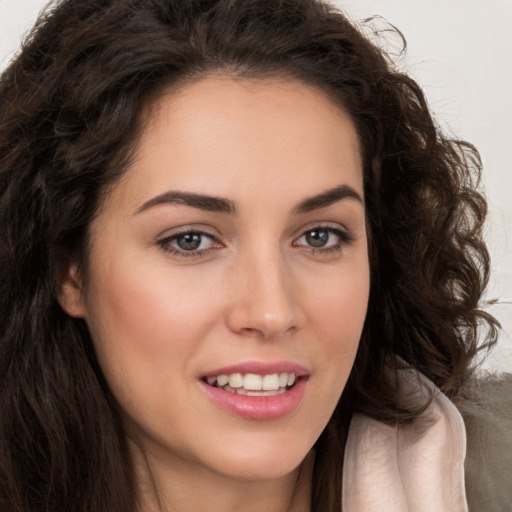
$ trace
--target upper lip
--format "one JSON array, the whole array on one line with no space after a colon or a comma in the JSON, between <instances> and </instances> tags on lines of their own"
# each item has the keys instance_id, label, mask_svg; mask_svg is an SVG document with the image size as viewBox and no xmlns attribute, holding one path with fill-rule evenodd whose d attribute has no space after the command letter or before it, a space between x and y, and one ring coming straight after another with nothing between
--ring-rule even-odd
<instances>
[{"instance_id":1,"label":"upper lip","mask_svg":"<svg viewBox=\"0 0 512 512\"><path fill-rule=\"evenodd\" d=\"M215 369L202 374L201 378L215 377L221 375L227 375L235 373L247 374L266 375L277 373L294 373L297 377L309 375L309 371L306 367L296 363L288 361L262 362L263 361L246 361Z\"/></svg>"}]
</instances>

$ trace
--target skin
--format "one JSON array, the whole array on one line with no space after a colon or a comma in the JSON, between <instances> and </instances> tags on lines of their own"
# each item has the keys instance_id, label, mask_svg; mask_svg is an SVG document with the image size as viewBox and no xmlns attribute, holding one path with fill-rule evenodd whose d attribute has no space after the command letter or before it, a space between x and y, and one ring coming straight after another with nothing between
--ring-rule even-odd
<instances>
[{"instance_id":1,"label":"skin","mask_svg":"<svg viewBox=\"0 0 512 512\"><path fill-rule=\"evenodd\" d=\"M76 264L70 265L62 286L61 304L70 315L86 319L103 372L123 411L143 511L309 511L313 446L333 412L352 368L368 304L369 274L360 149L354 126L346 114L320 91L298 82L281 80L236 80L229 76L209 76L160 98L142 135L135 160L120 181L111 188L92 226L87 284L79 276ZM198 378L206 372L245 361L284 361L303 364L310 372L304 399L292 413L269 421L241 418L216 405L201 389ZM153 200L170 190L226 198L237 213L215 212L184 204ZM361 200L349 196L297 213L297 206L312 197L341 186L349 187ZM200 251L182 251L182 230L208 233L200 238ZM320 228L327 239L323 247L310 246L312 228Z\"/></svg>"}]
</instances>

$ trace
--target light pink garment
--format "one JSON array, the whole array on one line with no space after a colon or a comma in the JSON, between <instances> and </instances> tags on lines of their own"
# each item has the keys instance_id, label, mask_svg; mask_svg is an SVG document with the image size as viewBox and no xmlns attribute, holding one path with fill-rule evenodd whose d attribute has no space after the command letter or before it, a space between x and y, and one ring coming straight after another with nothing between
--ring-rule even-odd
<instances>
[{"instance_id":1,"label":"light pink garment","mask_svg":"<svg viewBox=\"0 0 512 512\"><path fill-rule=\"evenodd\" d=\"M436 393L432 403L419 420L408 426L391 426L357 413L351 423L346 448L343 475L343 512L468 512L464 484L464 464L466 441L464 422L459 412L449 399L443 394L426 378L411 371L401 371L400 380L406 379L406 386L425 395L430 391Z\"/></svg>"}]
</instances>

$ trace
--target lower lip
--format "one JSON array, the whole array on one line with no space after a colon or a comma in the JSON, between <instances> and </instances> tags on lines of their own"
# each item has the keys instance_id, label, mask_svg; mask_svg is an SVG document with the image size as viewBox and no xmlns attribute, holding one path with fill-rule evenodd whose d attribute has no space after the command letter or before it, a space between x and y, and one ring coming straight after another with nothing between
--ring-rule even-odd
<instances>
[{"instance_id":1,"label":"lower lip","mask_svg":"<svg viewBox=\"0 0 512 512\"><path fill-rule=\"evenodd\" d=\"M303 399L307 383L307 378L302 377L297 380L294 386L282 394L269 396L256 397L241 395L220 389L209 385L203 381L199 381L203 389L212 400L218 405L229 412L244 418L256 420L268 420L282 417L292 412L299 406Z\"/></svg>"}]
</instances>

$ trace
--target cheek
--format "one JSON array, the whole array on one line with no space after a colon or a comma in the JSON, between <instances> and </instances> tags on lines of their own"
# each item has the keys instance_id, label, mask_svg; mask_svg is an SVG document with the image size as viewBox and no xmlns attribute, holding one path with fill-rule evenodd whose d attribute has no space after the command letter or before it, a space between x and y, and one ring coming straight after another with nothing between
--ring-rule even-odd
<instances>
[{"instance_id":1,"label":"cheek","mask_svg":"<svg viewBox=\"0 0 512 512\"><path fill-rule=\"evenodd\" d=\"M308 318L306 342L303 348L315 363L310 381L312 393L309 397L305 408L308 412L301 425L311 434L310 441L313 444L324 429L336 406L344 389L353 365L366 315L369 292L369 274L367 260L362 253L361 260L325 269L325 273L316 271L316 280L309 279L302 282L301 298Z\"/></svg>"},{"instance_id":2,"label":"cheek","mask_svg":"<svg viewBox=\"0 0 512 512\"><path fill-rule=\"evenodd\" d=\"M87 322L92 336L100 364L112 390L118 398L138 395L142 392L151 397L151 387L168 386L170 379L176 381L187 373L192 354L197 349L219 315L212 297L203 286L172 273L167 269L153 265L144 268L129 261L117 261L115 269L100 267L91 284L88 300L90 315Z\"/></svg>"},{"instance_id":3,"label":"cheek","mask_svg":"<svg viewBox=\"0 0 512 512\"><path fill-rule=\"evenodd\" d=\"M309 286L310 305L312 312L310 316L318 327L330 334L327 338L342 348L342 344L358 342L366 315L369 295L369 266L364 256L353 264L340 267L339 271L326 275L318 287Z\"/></svg>"},{"instance_id":4,"label":"cheek","mask_svg":"<svg viewBox=\"0 0 512 512\"><path fill-rule=\"evenodd\" d=\"M113 272L108 270L100 271L89 299L90 306L88 310L92 312L91 323L96 324L109 334L108 338L113 342L114 340L137 344L143 340L143 346L162 350L172 340L178 341L191 335L203 327L199 319L206 321L205 313L212 310L212 301L208 293L199 293L193 282L163 269L153 268L147 271L139 265L128 264L118 264ZM95 308L93 304L101 304L101 308Z\"/></svg>"},{"instance_id":5,"label":"cheek","mask_svg":"<svg viewBox=\"0 0 512 512\"><path fill-rule=\"evenodd\" d=\"M326 381L331 386L329 394L341 394L352 367L359 343L367 311L369 292L369 268L366 258L362 257L359 261L350 266L350 270L341 268L339 273L333 273L329 279L323 281L323 286L319 287L309 293L309 318L319 341L319 348L326 373ZM313 286L308 289L313 290Z\"/></svg>"}]
</instances>

